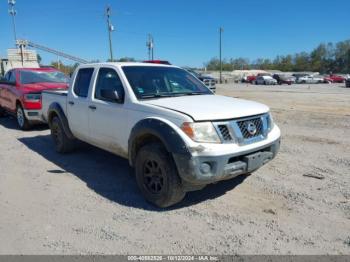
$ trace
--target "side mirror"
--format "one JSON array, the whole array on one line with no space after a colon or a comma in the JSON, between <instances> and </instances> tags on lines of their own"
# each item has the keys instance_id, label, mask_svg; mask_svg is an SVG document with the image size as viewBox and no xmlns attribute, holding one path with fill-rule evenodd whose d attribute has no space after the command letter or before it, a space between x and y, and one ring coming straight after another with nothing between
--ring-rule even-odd
<instances>
[{"instance_id":1,"label":"side mirror","mask_svg":"<svg viewBox=\"0 0 350 262\"><path fill-rule=\"evenodd\" d=\"M115 90L107 89L102 89L101 92L101 96L105 99L109 101L114 102L120 103L120 104L124 102L124 95L120 94Z\"/></svg>"}]
</instances>

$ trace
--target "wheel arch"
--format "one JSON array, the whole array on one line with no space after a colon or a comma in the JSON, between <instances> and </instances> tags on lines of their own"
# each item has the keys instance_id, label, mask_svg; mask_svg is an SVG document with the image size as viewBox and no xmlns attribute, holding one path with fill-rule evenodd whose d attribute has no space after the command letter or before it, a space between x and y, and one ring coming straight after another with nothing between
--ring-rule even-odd
<instances>
[{"instance_id":1,"label":"wheel arch","mask_svg":"<svg viewBox=\"0 0 350 262\"><path fill-rule=\"evenodd\" d=\"M68 138L73 139L75 138L69 127L69 124L67 119L62 108L58 103L55 102L51 104L48 110L47 117L47 121L51 129L51 127L52 119L57 116L60 120L62 124L64 131L66 134Z\"/></svg>"},{"instance_id":2,"label":"wheel arch","mask_svg":"<svg viewBox=\"0 0 350 262\"><path fill-rule=\"evenodd\" d=\"M137 153L140 148L150 142L157 142L161 143L169 153L176 154L182 154L189 155L190 153L185 143L181 137L174 128L165 122L159 119L149 118L140 121L132 128L128 143L129 164L134 167Z\"/></svg>"},{"instance_id":3,"label":"wheel arch","mask_svg":"<svg viewBox=\"0 0 350 262\"><path fill-rule=\"evenodd\" d=\"M18 106L22 107L22 109L24 109L22 103L19 99L16 99L15 104L15 108L14 109L16 113L16 111Z\"/></svg>"}]
</instances>

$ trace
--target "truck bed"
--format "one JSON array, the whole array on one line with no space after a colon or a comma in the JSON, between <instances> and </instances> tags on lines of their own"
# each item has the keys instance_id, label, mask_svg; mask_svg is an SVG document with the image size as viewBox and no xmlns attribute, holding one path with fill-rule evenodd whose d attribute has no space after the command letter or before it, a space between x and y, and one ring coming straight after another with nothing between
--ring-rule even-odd
<instances>
[{"instance_id":1,"label":"truck bed","mask_svg":"<svg viewBox=\"0 0 350 262\"><path fill-rule=\"evenodd\" d=\"M42 117L46 122L48 118L47 117L48 110L51 104L53 103L57 103L60 105L66 115L66 107L68 91L66 90L58 89L56 90L51 90L43 91L42 94Z\"/></svg>"}]
</instances>

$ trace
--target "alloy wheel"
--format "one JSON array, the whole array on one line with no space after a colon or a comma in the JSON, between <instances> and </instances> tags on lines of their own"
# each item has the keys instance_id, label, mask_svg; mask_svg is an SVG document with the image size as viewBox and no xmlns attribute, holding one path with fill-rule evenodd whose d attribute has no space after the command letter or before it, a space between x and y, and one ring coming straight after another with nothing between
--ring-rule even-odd
<instances>
[{"instance_id":1,"label":"alloy wheel","mask_svg":"<svg viewBox=\"0 0 350 262\"><path fill-rule=\"evenodd\" d=\"M25 118L24 113L21 107L18 107L17 110L17 121L19 126L22 127L24 126Z\"/></svg>"},{"instance_id":2,"label":"alloy wheel","mask_svg":"<svg viewBox=\"0 0 350 262\"><path fill-rule=\"evenodd\" d=\"M164 188L165 180L164 170L162 168L156 160L150 159L146 161L145 161L143 169L143 176L144 186L146 190L152 194L160 194Z\"/></svg>"}]
</instances>

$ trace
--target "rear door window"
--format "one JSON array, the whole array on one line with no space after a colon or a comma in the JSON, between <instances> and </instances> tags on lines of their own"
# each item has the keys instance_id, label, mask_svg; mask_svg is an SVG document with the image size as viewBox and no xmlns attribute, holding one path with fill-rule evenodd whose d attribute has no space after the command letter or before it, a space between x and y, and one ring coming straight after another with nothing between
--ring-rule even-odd
<instances>
[{"instance_id":1,"label":"rear door window","mask_svg":"<svg viewBox=\"0 0 350 262\"><path fill-rule=\"evenodd\" d=\"M76 78L74 86L74 92L77 96L86 98L88 95L90 84L94 70L93 68L84 68L79 70L77 75Z\"/></svg>"}]
</instances>

